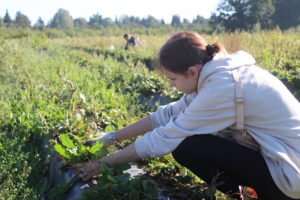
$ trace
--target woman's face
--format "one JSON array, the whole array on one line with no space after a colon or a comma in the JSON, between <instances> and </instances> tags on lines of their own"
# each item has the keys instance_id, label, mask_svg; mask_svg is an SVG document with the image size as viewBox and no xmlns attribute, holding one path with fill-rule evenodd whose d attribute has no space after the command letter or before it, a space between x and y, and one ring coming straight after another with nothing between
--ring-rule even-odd
<instances>
[{"instance_id":1,"label":"woman's face","mask_svg":"<svg viewBox=\"0 0 300 200\"><path fill-rule=\"evenodd\" d=\"M162 70L164 75L168 78L170 87L175 87L177 90L186 94L189 94L194 92L197 91L197 87L199 75L199 67L195 66L191 66L187 71L186 74L175 73L170 71L163 67Z\"/></svg>"}]
</instances>

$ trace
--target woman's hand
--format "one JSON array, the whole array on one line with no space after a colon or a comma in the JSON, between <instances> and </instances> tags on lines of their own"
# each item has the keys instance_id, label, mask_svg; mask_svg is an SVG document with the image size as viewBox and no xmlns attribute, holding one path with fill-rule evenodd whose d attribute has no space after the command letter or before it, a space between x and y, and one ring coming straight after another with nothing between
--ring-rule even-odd
<instances>
[{"instance_id":1,"label":"woman's hand","mask_svg":"<svg viewBox=\"0 0 300 200\"><path fill-rule=\"evenodd\" d=\"M143 135L148 132L153 130L152 123L150 115L149 115L130 125L115 132L111 132L107 133L103 132L99 132L97 133L98 137L93 139L91 139L85 142L86 145L91 145L96 142L99 141L103 143L105 147L112 145L127 139L133 138L137 136Z\"/></svg>"},{"instance_id":2,"label":"woman's hand","mask_svg":"<svg viewBox=\"0 0 300 200\"><path fill-rule=\"evenodd\" d=\"M91 161L84 163L77 164L76 166L79 177L80 178L84 181L86 181L92 178L96 175L100 173L102 170L101 168L98 160L94 160L92 161Z\"/></svg>"},{"instance_id":3,"label":"woman's hand","mask_svg":"<svg viewBox=\"0 0 300 200\"><path fill-rule=\"evenodd\" d=\"M81 163L74 166L77 168L77 169L79 177L80 178L85 181L90 179L101 172L102 170L100 166L100 162L106 163L107 164L111 167L113 167L119 164L131 162L133 162L139 159L139 158L136 152L134 144L132 143L123 149L117 152L115 152L106 156L101 158L101 159L90 161L85 163Z\"/></svg>"},{"instance_id":4,"label":"woman's hand","mask_svg":"<svg viewBox=\"0 0 300 200\"><path fill-rule=\"evenodd\" d=\"M97 138L91 139L85 142L86 145L92 145L92 144L97 142L98 141L102 142L105 147L107 147L117 143L117 139L115 135L115 132L111 132L107 133L103 132L101 136Z\"/></svg>"}]
</instances>

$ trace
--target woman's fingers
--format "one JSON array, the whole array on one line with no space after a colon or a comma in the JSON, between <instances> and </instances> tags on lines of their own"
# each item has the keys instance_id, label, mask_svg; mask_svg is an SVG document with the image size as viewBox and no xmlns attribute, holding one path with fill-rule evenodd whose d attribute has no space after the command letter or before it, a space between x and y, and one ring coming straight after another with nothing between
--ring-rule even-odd
<instances>
[{"instance_id":1,"label":"woman's fingers","mask_svg":"<svg viewBox=\"0 0 300 200\"><path fill-rule=\"evenodd\" d=\"M80 168L76 171L78 171L78 174L79 178L80 178L85 181L88 180L89 175L88 174L88 169L87 169L83 167L81 168Z\"/></svg>"},{"instance_id":2,"label":"woman's fingers","mask_svg":"<svg viewBox=\"0 0 300 200\"><path fill-rule=\"evenodd\" d=\"M75 172L78 176L80 178L83 180L84 180L84 178L86 175L86 167L85 169L86 163L79 163L81 164L76 164L75 167Z\"/></svg>"},{"instance_id":3,"label":"woman's fingers","mask_svg":"<svg viewBox=\"0 0 300 200\"><path fill-rule=\"evenodd\" d=\"M84 173L80 173L78 176L79 178L84 179L85 175Z\"/></svg>"},{"instance_id":4,"label":"woman's fingers","mask_svg":"<svg viewBox=\"0 0 300 200\"><path fill-rule=\"evenodd\" d=\"M79 163L73 166L77 169L81 168L87 164L85 163Z\"/></svg>"},{"instance_id":5,"label":"woman's fingers","mask_svg":"<svg viewBox=\"0 0 300 200\"><path fill-rule=\"evenodd\" d=\"M84 164L77 164L74 166L75 172L76 174L80 174L80 173L84 172Z\"/></svg>"},{"instance_id":6,"label":"woman's fingers","mask_svg":"<svg viewBox=\"0 0 300 200\"><path fill-rule=\"evenodd\" d=\"M96 174L90 173L86 173L84 172L80 174L79 177L80 178L85 181L87 181L94 177Z\"/></svg>"},{"instance_id":7,"label":"woman's fingers","mask_svg":"<svg viewBox=\"0 0 300 200\"><path fill-rule=\"evenodd\" d=\"M83 176L83 180L86 181L87 181L94 177L94 175L86 174L88 175Z\"/></svg>"},{"instance_id":8,"label":"woman's fingers","mask_svg":"<svg viewBox=\"0 0 300 200\"><path fill-rule=\"evenodd\" d=\"M97 162L90 162L86 163L82 163L78 164L75 166L77 168L76 172L77 171L79 178L80 178L85 181L86 181L92 178L96 175L101 171L100 167Z\"/></svg>"},{"instance_id":9,"label":"woman's fingers","mask_svg":"<svg viewBox=\"0 0 300 200\"><path fill-rule=\"evenodd\" d=\"M84 173L85 171L85 169L84 168L80 168L76 171L78 171L78 173Z\"/></svg>"}]
</instances>

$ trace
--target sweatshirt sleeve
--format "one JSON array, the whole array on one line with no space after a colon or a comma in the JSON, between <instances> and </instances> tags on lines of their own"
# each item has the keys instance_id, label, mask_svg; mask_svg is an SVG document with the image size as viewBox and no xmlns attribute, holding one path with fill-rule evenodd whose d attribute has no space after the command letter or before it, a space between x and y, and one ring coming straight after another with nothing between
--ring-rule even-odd
<instances>
[{"instance_id":1,"label":"sweatshirt sleeve","mask_svg":"<svg viewBox=\"0 0 300 200\"><path fill-rule=\"evenodd\" d=\"M192 93L192 94L182 96L178 101L170 103L164 106L162 106L155 112L150 114L153 129L163 125L167 124L172 116L174 117L176 116L190 104L196 96L196 93Z\"/></svg>"},{"instance_id":2,"label":"sweatshirt sleeve","mask_svg":"<svg viewBox=\"0 0 300 200\"><path fill-rule=\"evenodd\" d=\"M174 150L186 137L198 134L212 134L229 126L235 122L235 121L234 84L231 78L227 80L217 80L220 79L224 79L224 77L220 76L206 84L199 92L196 98L183 110L176 116L171 116L166 124L158 127L139 138L135 142L135 146L137 153L140 158L151 157L156 157L168 154Z\"/></svg>"}]
</instances>

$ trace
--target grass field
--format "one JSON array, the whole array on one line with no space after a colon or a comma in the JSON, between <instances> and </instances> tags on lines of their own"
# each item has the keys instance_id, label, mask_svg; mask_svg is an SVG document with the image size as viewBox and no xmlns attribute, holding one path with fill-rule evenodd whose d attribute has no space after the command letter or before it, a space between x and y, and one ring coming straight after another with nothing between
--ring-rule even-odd
<instances>
[{"instance_id":1,"label":"grass field","mask_svg":"<svg viewBox=\"0 0 300 200\"><path fill-rule=\"evenodd\" d=\"M154 66L157 52L169 35L138 35L143 45L129 51L123 51L124 42L121 37L111 36L102 36L49 38L44 33L29 34L25 37L12 39L0 39L0 200L14 200L29 199L34 200L47 199L48 191L54 186L48 178L48 165L51 158L51 149L59 134L68 134L83 141L92 135L96 130L119 129L154 111L160 105L141 104L138 97L142 95L151 100L156 93L162 96L169 96L169 101L178 99L180 94L166 87L166 80L154 71L148 69ZM250 53L256 58L258 65L279 77L295 95L299 100L300 94L300 36L296 33L284 33L278 30L256 33L237 32L229 34L211 35L202 35L209 43L220 42L231 52L241 49ZM175 173L181 174L171 180L172 184L177 184L173 192L187 190L190 199L218 195L213 188L201 187L200 181L185 169L180 168L170 156L157 159L146 159L142 163L152 176L158 177L163 180ZM220 199L227 199L221 195ZM50 137L50 143L46 142Z\"/></svg>"}]
</instances>

